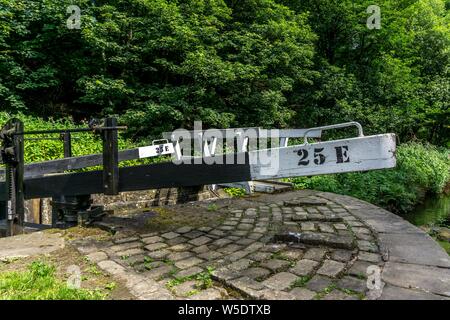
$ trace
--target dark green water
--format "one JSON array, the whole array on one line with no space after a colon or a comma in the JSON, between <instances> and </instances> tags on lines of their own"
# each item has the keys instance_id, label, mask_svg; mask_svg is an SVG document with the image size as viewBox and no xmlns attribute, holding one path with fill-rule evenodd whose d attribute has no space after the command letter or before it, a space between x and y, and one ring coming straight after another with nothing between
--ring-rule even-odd
<instances>
[{"instance_id":1,"label":"dark green water","mask_svg":"<svg viewBox=\"0 0 450 320\"><path fill-rule=\"evenodd\" d=\"M419 206L412 212L404 216L403 217L407 220L413 224L417 226L443 226L445 225L450 226L450 196L442 196L440 197L434 197L427 198L423 204Z\"/></svg>"}]
</instances>

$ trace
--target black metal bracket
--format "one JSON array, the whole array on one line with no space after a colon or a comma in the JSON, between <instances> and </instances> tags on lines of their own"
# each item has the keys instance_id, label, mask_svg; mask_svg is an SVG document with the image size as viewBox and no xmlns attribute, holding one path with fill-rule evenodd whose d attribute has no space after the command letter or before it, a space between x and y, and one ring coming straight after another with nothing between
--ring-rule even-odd
<instances>
[{"instance_id":1,"label":"black metal bracket","mask_svg":"<svg viewBox=\"0 0 450 320\"><path fill-rule=\"evenodd\" d=\"M17 132L23 132L23 122L17 119L12 119L0 130L1 150L0 148L2 162L5 166L6 197L6 202L0 203L1 208L0 211L0 220L5 220L6 224L6 233L10 236L21 232L24 220L24 189L23 185L24 175L24 141L23 136L17 134Z\"/></svg>"},{"instance_id":2,"label":"black metal bracket","mask_svg":"<svg viewBox=\"0 0 450 320\"><path fill-rule=\"evenodd\" d=\"M52 227L59 228L69 228L79 224L86 225L98 220L102 218L105 214L103 206L93 206L91 195L81 195L77 196L60 196L52 198Z\"/></svg>"},{"instance_id":3,"label":"black metal bracket","mask_svg":"<svg viewBox=\"0 0 450 320\"><path fill-rule=\"evenodd\" d=\"M116 118L107 118L102 127L97 120L90 122L88 128L65 129L30 131L25 131L23 123L17 119L11 119L0 131L1 146L0 151L2 162L5 166L6 196L7 201L0 202L0 221L6 221L7 227L7 235L10 236L20 232L24 224L24 139L24 135L60 134L59 138L64 144L64 158L72 157L71 133L78 132L91 132L101 135L103 143L103 177L104 195L115 195L119 194L118 141L118 130L127 130L127 127L118 126ZM77 224L79 218L88 223L98 220L105 214L102 206L92 206L91 195L75 196L55 193L52 197L53 213L53 226L68 227Z\"/></svg>"}]
</instances>

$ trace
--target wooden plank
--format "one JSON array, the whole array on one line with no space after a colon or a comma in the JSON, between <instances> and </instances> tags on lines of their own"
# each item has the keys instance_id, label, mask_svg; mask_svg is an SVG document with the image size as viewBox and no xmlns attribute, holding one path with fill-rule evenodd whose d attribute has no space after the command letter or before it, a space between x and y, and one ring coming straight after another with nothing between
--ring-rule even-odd
<instances>
[{"instance_id":1,"label":"wooden plank","mask_svg":"<svg viewBox=\"0 0 450 320\"><path fill-rule=\"evenodd\" d=\"M33 163L25 165L25 177L33 177L40 176L45 174L58 173L70 170L74 170L103 165L103 154L94 154L92 155L81 156L41 162ZM164 155L173 153L173 151L157 154L156 150L162 146L160 145L154 145L119 151L119 155L118 156L119 162L146 158L154 156L154 154L159 155ZM5 174L4 170L0 170L0 176ZM155 152L150 151L155 149Z\"/></svg>"},{"instance_id":2,"label":"wooden plank","mask_svg":"<svg viewBox=\"0 0 450 320\"><path fill-rule=\"evenodd\" d=\"M316 175L347 172L358 171L362 171L395 167L396 162L395 155L396 144L394 134L386 134L382 135L369 136L293 146L287 147L253 151L249 152L252 176L252 180Z\"/></svg>"},{"instance_id":3,"label":"wooden plank","mask_svg":"<svg viewBox=\"0 0 450 320\"><path fill-rule=\"evenodd\" d=\"M56 173L63 172L69 170L74 170L101 165L103 164L102 154L95 154L91 155L67 158L42 162L38 162L25 165L25 177L29 177L38 176L46 174ZM139 148L119 151L119 161L123 161L130 160L139 159ZM0 175L4 175L4 170L0 170Z\"/></svg>"},{"instance_id":4,"label":"wooden plank","mask_svg":"<svg viewBox=\"0 0 450 320\"><path fill-rule=\"evenodd\" d=\"M32 201L31 205L32 211L33 223L40 224L41 222L41 199L34 199L30 200Z\"/></svg>"},{"instance_id":5,"label":"wooden plank","mask_svg":"<svg viewBox=\"0 0 450 320\"><path fill-rule=\"evenodd\" d=\"M58 173L70 170L74 170L102 165L103 161L103 154L94 154L92 155L80 156L42 162L33 163L25 165L25 177L31 177L54 173ZM150 157L154 154L151 150L156 150L159 145L154 146L149 146L119 151L119 162L123 161L139 159ZM306 129L282 129L280 132L280 136L286 135L286 137L302 137ZM307 137L320 137L321 130L313 131ZM227 131L230 132L235 129L223 129L219 130L225 134ZM171 133L167 132L162 135L170 137ZM4 170L0 170L0 176L5 175ZM259 129L257 128L239 128L242 129ZM161 154L170 154L174 152L170 152ZM193 130L188 132L193 133Z\"/></svg>"},{"instance_id":6,"label":"wooden plank","mask_svg":"<svg viewBox=\"0 0 450 320\"><path fill-rule=\"evenodd\" d=\"M164 188L190 186L212 184L216 182L230 182L246 180L250 179L250 168L248 164L248 155L244 154L235 154L233 155L212 157L204 160L203 164L183 164L177 165L171 162L139 166L120 168L119 173L119 191L134 191ZM26 199L52 197L58 195L70 195L95 194L103 192L102 175L102 171L87 172L67 174L30 178L25 179L25 195ZM0 182L0 201L5 200L5 184ZM237 163L237 159L244 158L244 164L229 164L230 157L234 157L234 163ZM217 164L207 164L215 162Z\"/></svg>"}]
</instances>

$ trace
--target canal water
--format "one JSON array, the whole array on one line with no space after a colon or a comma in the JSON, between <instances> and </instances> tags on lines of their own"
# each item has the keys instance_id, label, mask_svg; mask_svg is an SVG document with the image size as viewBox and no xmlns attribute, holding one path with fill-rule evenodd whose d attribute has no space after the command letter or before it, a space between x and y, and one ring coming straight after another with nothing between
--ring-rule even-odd
<instances>
[{"instance_id":1,"label":"canal water","mask_svg":"<svg viewBox=\"0 0 450 320\"><path fill-rule=\"evenodd\" d=\"M421 227L421 226L430 227L445 227L450 228L450 195L432 198L427 198L425 202L421 205L417 207L414 211L404 216L403 217L410 222L415 225ZM447 252L450 256L450 242L446 241L441 241L434 236L435 239Z\"/></svg>"},{"instance_id":2,"label":"canal water","mask_svg":"<svg viewBox=\"0 0 450 320\"><path fill-rule=\"evenodd\" d=\"M450 227L450 196L448 195L446 196L434 197L430 197L425 200L424 203L415 208L416 209L408 214L403 216L406 220L417 226L445 226Z\"/></svg>"}]
</instances>

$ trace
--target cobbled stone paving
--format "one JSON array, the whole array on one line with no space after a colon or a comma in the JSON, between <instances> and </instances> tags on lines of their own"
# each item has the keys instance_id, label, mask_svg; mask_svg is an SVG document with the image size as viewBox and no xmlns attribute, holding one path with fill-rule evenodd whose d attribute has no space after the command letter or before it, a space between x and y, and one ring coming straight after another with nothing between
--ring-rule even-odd
<instances>
[{"instance_id":1,"label":"cobbled stone paving","mask_svg":"<svg viewBox=\"0 0 450 320\"><path fill-rule=\"evenodd\" d=\"M375 235L369 228L341 205L316 195L309 195L271 203L255 202L255 207L242 209L229 209L227 218L216 228L207 227L193 228L185 226L169 232L157 232L119 239L107 244L102 243L87 245L79 244L78 249L105 271L124 280L131 293L138 299L271 299L308 300L316 299L341 300L372 299L367 285L367 268L372 265L384 266Z\"/></svg>"}]
</instances>

